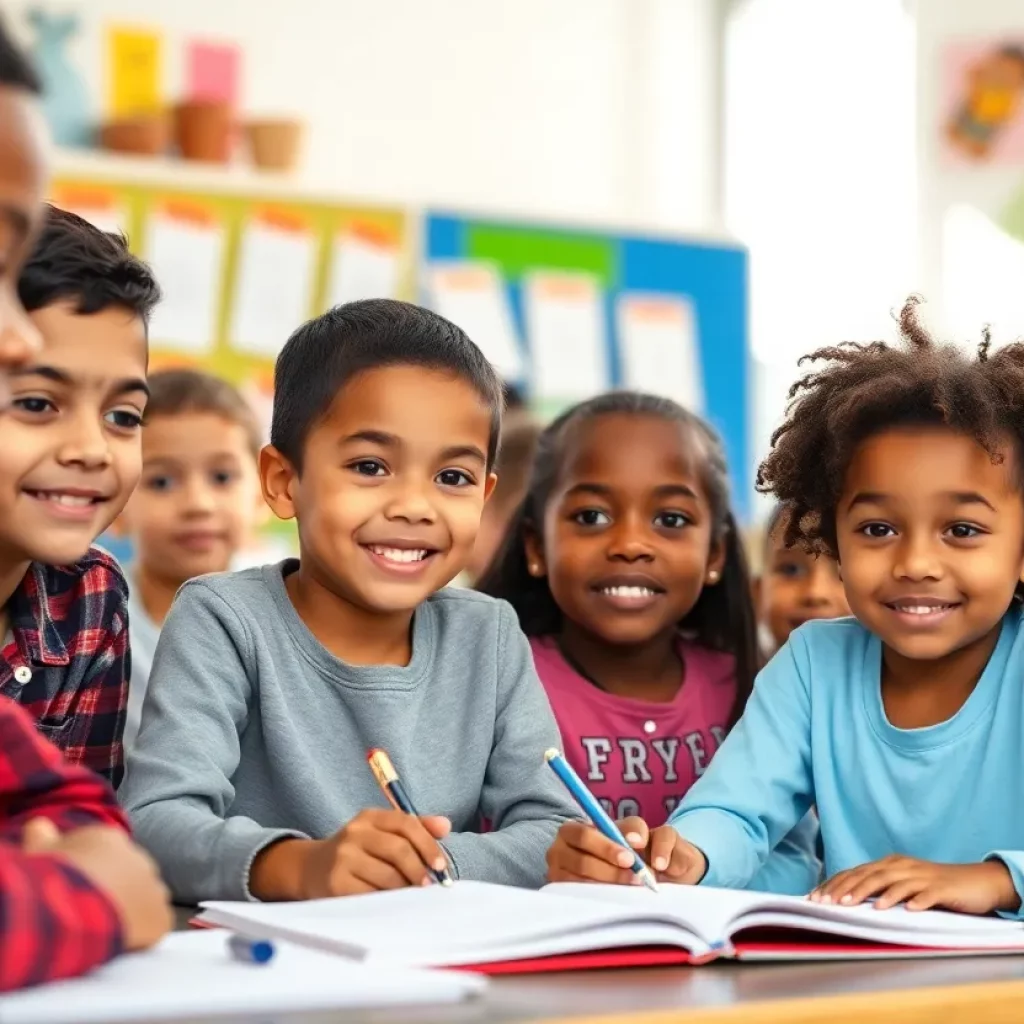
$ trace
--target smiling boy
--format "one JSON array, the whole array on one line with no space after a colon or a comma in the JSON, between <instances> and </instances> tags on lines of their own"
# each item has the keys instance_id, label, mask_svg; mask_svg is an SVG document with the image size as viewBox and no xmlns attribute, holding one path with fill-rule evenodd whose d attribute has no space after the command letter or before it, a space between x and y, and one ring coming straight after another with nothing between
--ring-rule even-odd
<instances>
[{"instance_id":1,"label":"smiling boy","mask_svg":"<svg viewBox=\"0 0 1024 1024\"><path fill-rule=\"evenodd\" d=\"M141 842L154 854L178 899L303 899L425 884L429 868L448 861L455 877L539 887L545 876L544 854L560 824L574 813L542 757L559 738L526 641L509 605L470 591L445 588L470 559L485 502L493 487L503 396L495 371L461 330L431 312L403 303L375 299L339 307L296 330L277 360L271 444L261 454L262 491L275 514L298 523L300 560L190 581L184 586L166 621L122 798ZM389 809L366 764L367 749L388 750L422 818ZM491 832L477 835L482 818Z\"/></svg>"},{"instance_id":2,"label":"smiling boy","mask_svg":"<svg viewBox=\"0 0 1024 1024\"><path fill-rule=\"evenodd\" d=\"M0 693L25 706L42 732L73 762L85 765L117 786L123 770L122 741L129 670L125 581L114 559L91 544L121 510L138 481L141 468L140 428L147 397L147 318L160 293L146 266L130 255L123 240L102 232L72 214L49 208L41 234L18 279L18 297L42 343L38 355L9 374L10 404L0 423L0 634L5 636L0 661Z\"/></svg>"}]
</instances>

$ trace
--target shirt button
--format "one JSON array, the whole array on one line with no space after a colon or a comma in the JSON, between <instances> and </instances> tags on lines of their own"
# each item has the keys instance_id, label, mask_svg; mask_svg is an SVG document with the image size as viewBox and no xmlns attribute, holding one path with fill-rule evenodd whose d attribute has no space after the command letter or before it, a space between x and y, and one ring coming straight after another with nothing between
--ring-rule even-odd
<instances>
[{"instance_id":1,"label":"shirt button","mask_svg":"<svg viewBox=\"0 0 1024 1024\"><path fill-rule=\"evenodd\" d=\"M653 720L649 720L645 722L643 727L645 732L648 734L653 734L656 730L657 727L655 722Z\"/></svg>"},{"instance_id":2,"label":"shirt button","mask_svg":"<svg viewBox=\"0 0 1024 1024\"><path fill-rule=\"evenodd\" d=\"M31 681L32 677L32 673L31 669L23 665L15 668L14 673L14 678L17 683L24 685Z\"/></svg>"}]
</instances>

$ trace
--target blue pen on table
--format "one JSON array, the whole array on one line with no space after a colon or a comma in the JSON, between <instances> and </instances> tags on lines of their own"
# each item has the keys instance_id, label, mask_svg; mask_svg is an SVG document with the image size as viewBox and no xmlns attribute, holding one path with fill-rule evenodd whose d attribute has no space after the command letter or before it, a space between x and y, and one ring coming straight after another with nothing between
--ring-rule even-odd
<instances>
[{"instance_id":1,"label":"blue pen on table","mask_svg":"<svg viewBox=\"0 0 1024 1024\"><path fill-rule=\"evenodd\" d=\"M267 940L254 940L238 934L233 934L228 939L228 950L234 958L240 961L260 965L268 963L273 957L275 953L275 946Z\"/></svg>"},{"instance_id":2,"label":"blue pen on table","mask_svg":"<svg viewBox=\"0 0 1024 1024\"><path fill-rule=\"evenodd\" d=\"M588 789L560 752L551 748L544 754L547 763L597 829L606 837L633 854L634 860L631 869L653 893L658 891L656 880L638 852L632 848L615 823Z\"/></svg>"},{"instance_id":3,"label":"blue pen on table","mask_svg":"<svg viewBox=\"0 0 1024 1024\"><path fill-rule=\"evenodd\" d=\"M387 798L394 808L412 816L419 816L403 786L391 760L387 753L379 748L374 748L367 754L367 759L375 778ZM454 883L448 868L439 870L429 867L430 873L438 884L448 887Z\"/></svg>"}]
</instances>

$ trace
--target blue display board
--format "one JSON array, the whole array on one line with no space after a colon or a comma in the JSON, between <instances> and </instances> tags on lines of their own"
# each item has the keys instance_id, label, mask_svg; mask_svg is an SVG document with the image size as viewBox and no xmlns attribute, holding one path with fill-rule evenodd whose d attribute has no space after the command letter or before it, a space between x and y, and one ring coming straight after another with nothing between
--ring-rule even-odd
<instances>
[{"instance_id":1,"label":"blue display board","mask_svg":"<svg viewBox=\"0 0 1024 1024\"><path fill-rule=\"evenodd\" d=\"M723 438L731 471L735 511L744 524L750 521L753 499L751 439L751 391L749 370L747 252L738 246L701 241L615 234L528 223L493 221L443 212L427 213L423 233L422 263L455 260L484 261L498 268L505 284L513 317L528 360L530 347L523 298L523 276L534 271L573 271L595 275L603 289L608 347L609 388L623 386L623 361L615 314L617 298L624 293L641 293L686 299L695 316L706 415Z\"/></svg>"}]
</instances>

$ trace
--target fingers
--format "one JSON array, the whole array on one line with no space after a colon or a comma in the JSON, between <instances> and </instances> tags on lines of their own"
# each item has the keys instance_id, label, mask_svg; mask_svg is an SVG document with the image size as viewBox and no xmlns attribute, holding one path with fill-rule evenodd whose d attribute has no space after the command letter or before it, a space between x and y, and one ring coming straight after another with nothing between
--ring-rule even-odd
<instances>
[{"instance_id":1,"label":"fingers","mask_svg":"<svg viewBox=\"0 0 1024 1024\"><path fill-rule=\"evenodd\" d=\"M655 871L665 872L669 869L673 853L680 837L673 827L663 827L655 828L650 838L649 864Z\"/></svg>"},{"instance_id":2,"label":"fingers","mask_svg":"<svg viewBox=\"0 0 1024 1024\"><path fill-rule=\"evenodd\" d=\"M921 877L912 877L903 879L890 885L883 891L878 894L874 904L875 908L881 910L906 902L929 888L929 880Z\"/></svg>"},{"instance_id":3,"label":"fingers","mask_svg":"<svg viewBox=\"0 0 1024 1024\"><path fill-rule=\"evenodd\" d=\"M859 904L890 889L920 875L920 863L909 858L893 857L873 862L838 873L813 892L810 897L812 901L827 904L834 903L851 906Z\"/></svg>"},{"instance_id":4,"label":"fingers","mask_svg":"<svg viewBox=\"0 0 1024 1024\"><path fill-rule=\"evenodd\" d=\"M428 877L428 868L439 871L447 869L447 858L421 819L396 811L373 811L361 812L344 831L342 846L350 844L395 869L405 880L404 884L421 885ZM432 819L433 827L438 830L445 829L440 823L446 819Z\"/></svg>"},{"instance_id":5,"label":"fingers","mask_svg":"<svg viewBox=\"0 0 1024 1024\"><path fill-rule=\"evenodd\" d=\"M49 818L34 818L27 822L22 832L22 846L25 852L35 854L45 852L54 848L60 843L61 835L55 824Z\"/></svg>"},{"instance_id":6,"label":"fingers","mask_svg":"<svg viewBox=\"0 0 1024 1024\"><path fill-rule=\"evenodd\" d=\"M707 871L707 859L701 850L681 837L677 837L669 859L668 866L660 873L666 881L681 884L696 885L702 881ZM665 826L666 832L671 826Z\"/></svg>"},{"instance_id":7,"label":"fingers","mask_svg":"<svg viewBox=\"0 0 1024 1024\"><path fill-rule=\"evenodd\" d=\"M549 878L553 881L581 880L614 884L632 884L636 877L629 867L634 863L635 855L607 838L591 826L576 822L568 822L562 826L548 854Z\"/></svg>"},{"instance_id":8,"label":"fingers","mask_svg":"<svg viewBox=\"0 0 1024 1024\"><path fill-rule=\"evenodd\" d=\"M633 848L639 850L646 850L649 840L649 830L645 821L639 817L628 817L617 822L620 831Z\"/></svg>"},{"instance_id":9,"label":"fingers","mask_svg":"<svg viewBox=\"0 0 1024 1024\"><path fill-rule=\"evenodd\" d=\"M449 819L442 816L425 816L420 819L427 831L436 839L444 839L451 831L451 823Z\"/></svg>"}]
</instances>

